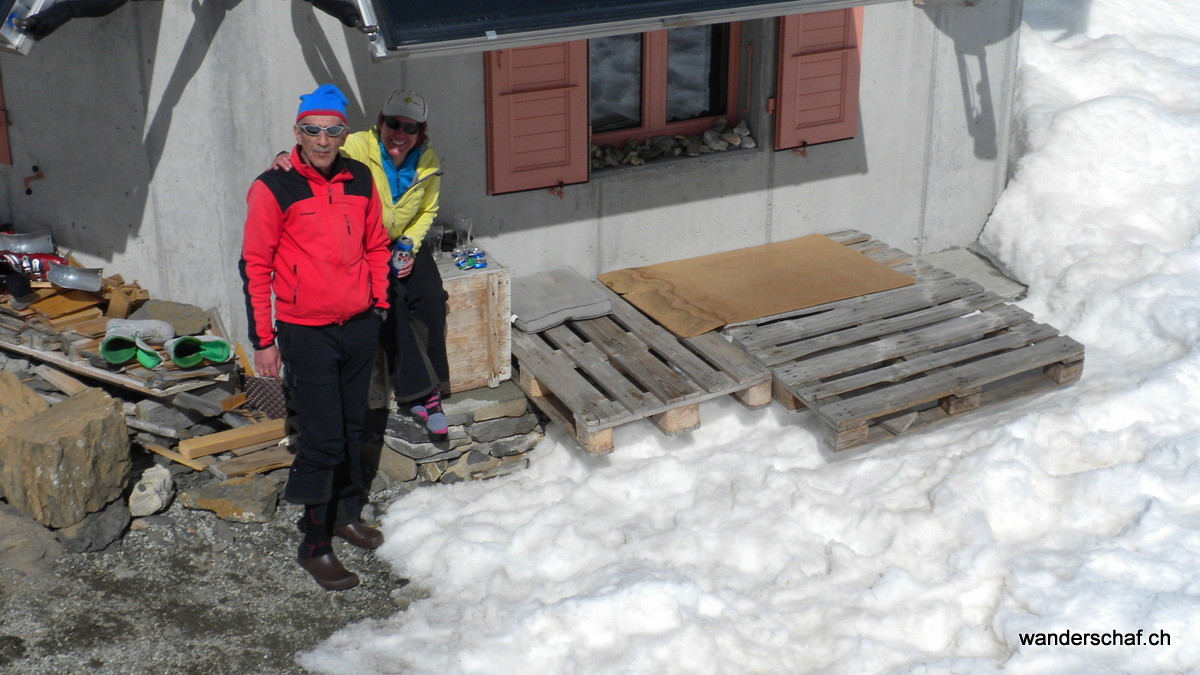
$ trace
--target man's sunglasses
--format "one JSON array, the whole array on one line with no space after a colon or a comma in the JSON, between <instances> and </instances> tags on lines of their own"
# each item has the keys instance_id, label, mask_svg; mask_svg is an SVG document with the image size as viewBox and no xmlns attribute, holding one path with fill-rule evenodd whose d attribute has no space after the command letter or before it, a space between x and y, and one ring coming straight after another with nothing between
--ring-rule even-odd
<instances>
[{"instance_id":1,"label":"man's sunglasses","mask_svg":"<svg viewBox=\"0 0 1200 675\"><path fill-rule=\"evenodd\" d=\"M411 135L417 134L421 129L421 125L418 123L401 122L399 118L391 117L385 117L384 121L388 128L395 130L401 130L405 133Z\"/></svg>"},{"instance_id":2,"label":"man's sunglasses","mask_svg":"<svg viewBox=\"0 0 1200 675\"><path fill-rule=\"evenodd\" d=\"M301 131L310 136L316 137L323 131L326 135L332 138L338 137L345 133L348 128L344 125L332 125L324 127L313 124L301 124L297 126Z\"/></svg>"}]
</instances>

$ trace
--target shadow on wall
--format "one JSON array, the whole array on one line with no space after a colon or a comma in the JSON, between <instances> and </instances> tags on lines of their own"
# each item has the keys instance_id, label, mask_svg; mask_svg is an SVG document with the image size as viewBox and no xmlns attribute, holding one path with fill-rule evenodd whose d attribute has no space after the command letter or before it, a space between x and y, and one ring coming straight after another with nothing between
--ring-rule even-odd
<instances>
[{"instance_id":1,"label":"shadow on wall","mask_svg":"<svg viewBox=\"0 0 1200 675\"><path fill-rule=\"evenodd\" d=\"M1022 18L1031 28L1039 32L1052 34L1059 33L1055 37L1059 39L1082 33L1086 30L1090 14L1091 0L1075 0L1069 3L1062 0L1025 0Z\"/></svg>"},{"instance_id":2,"label":"shadow on wall","mask_svg":"<svg viewBox=\"0 0 1200 675\"><path fill-rule=\"evenodd\" d=\"M945 36L954 42L963 106L967 128L974 141L974 154L978 159L998 159L998 128L996 96L1009 94L1005 90L1006 82L993 82L989 67L987 51L990 46L1009 39L1020 25L1019 16L1009 16L1007 20L997 20L996 12L987 11L997 6L1001 12L1007 3L989 3L982 6L972 7L951 6L947 7L921 6L932 23ZM1014 2L1009 5L1009 12L1015 15L1021 3Z\"/></svg>"}]
</instances>

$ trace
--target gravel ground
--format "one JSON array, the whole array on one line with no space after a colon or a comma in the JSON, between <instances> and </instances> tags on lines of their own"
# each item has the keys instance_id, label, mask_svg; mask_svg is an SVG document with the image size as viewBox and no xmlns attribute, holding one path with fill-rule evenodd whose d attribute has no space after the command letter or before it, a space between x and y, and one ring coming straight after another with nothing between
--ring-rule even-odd
<instances>
[{"instance_id":1,"label":"gravel ground","mask_svg":"<svg viewBox=\"0 0 1200 675\"><path fill-rule=\"evenodd\" d=\"M40 581L0 572L0 673L301 673L293 654L316 644L352 621L390 616L428 593L393 574L372 552L359 550L338 539L334 542L339 558L363 580L358 588L340 592L322 591L295 562L300 507L282 502L271 523L239 524L220 520L209 512L187 510L176 504L162 514L148 518L149 528L130 532L104 552L63 555L54 566L54 577ZM181 490L210 478L199 473L175 477Z\"/></svg>"}]
</instances>

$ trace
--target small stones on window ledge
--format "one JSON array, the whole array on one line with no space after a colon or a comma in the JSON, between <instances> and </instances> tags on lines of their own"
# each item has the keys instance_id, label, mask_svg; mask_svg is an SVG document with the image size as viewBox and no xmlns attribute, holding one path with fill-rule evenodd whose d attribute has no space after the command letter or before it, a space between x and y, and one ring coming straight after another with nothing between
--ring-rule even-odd
<instances>
[{"instance_id":1,"label":"small stones on window ledge","mask_svg":"<svg viewBox=\"0 0 1200 675\"><path fill-rule=\"evenodd\" d=\"M732 129L728 128L728 120L724 117L718 117L712 127L699 136L667 135L654 137L642 142L631 139L620 148L610 145L590 145L590 163L593 170L624 166L640 166L649 161L680 156L696 156L738 148L751 149L757 145L745 120L740 121Z\"/></svg>"}]
</instances>

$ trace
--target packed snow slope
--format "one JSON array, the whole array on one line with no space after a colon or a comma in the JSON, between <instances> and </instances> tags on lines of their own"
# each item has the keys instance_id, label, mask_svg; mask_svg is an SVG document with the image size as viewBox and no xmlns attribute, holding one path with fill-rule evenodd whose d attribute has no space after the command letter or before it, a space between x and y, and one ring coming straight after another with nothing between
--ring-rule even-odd
<instances>
[{"instance_id":1,"label":"packed snow slope","mask_svg":"<svg viewBox=\"0 0 1200 675\"><path fill-rule=\"evenodd\" d=\"M665 438L645 422L616 429L617 451L606 457L583 456L558 429L537 449L529 470L502 479L419 490L395 504L384 518L388 542L379 553L432 594L391 619L351 625L297 660L305 667L323 672L516 673L715 673L896 670L977 671L1002 667L1020 672L1198 670L1200 662L1200 304L1200 2L1176 0L1028 0L1018 90L1017 169L980 242L1031 288L1023 306L1088 346L1084 378L1071 387L1018 401L924 432L836 457L819 448L811 413L750 412L724 400L703 406L704 426L683 438ZM1135 633L1143 630L1143 645L1022 646L1021 633ZM1149 636L1166 633L1170 646L1149 646Z\"/></svg>"}]
</instances>

